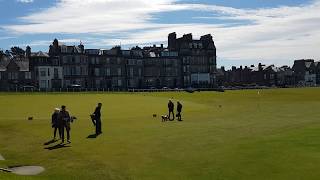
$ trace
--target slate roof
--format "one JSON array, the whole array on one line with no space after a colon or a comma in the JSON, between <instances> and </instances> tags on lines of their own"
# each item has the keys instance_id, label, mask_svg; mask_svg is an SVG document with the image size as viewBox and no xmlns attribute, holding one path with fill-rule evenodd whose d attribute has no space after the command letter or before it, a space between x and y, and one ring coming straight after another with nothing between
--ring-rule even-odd
<instances>
[{"instance_id":1,"label":"slate roof","mask_svg":"<svg viewBox=\"0 0 320 180\"><path fill-rule=\"evenodd\" d=\"M31 53L31 56L34 57L49 57L48 53L47 53L40 51L39 52L33 53Z\"/></svg>"},{"instance_id":2,"label":"slate roof","mask_svg":"<svg viewBox=\"0 0 320 180\"><path fill-rule=\"evenodd\" d=\"M25 58L18 57L10 58L6 56L2 56L2 58L0 60L0 71L5 71L7 70L7 66L12 62L13 62L19 67L19 71L29 71L29 60Z\"/></svg>"},{"instance_id":3,"label":"slate roof","mask_svg":"<svg viewBox=\"0 0 320 180\"><path fill-rule=\"evenodd\" d=\"M2 56L2 58L0 60L0 71L6 71L6 68L7 66L10 62L10 58L9 58L6 56Z\"/></svg>"}]
</instances>

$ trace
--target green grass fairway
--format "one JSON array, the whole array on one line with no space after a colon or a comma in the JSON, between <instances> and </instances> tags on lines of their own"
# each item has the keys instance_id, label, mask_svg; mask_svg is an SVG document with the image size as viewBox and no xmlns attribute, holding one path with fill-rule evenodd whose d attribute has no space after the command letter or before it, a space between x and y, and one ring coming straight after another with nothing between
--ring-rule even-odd
<instances>
[{"instance_id":1,"label":"green grass fairway","mask_svg":"<svg viewBox=\"0 0 320 180\"><path fill-rule=\"evenodd\" d=\"M0 180L10 179L17 180L45 180L82 179L89 180L112 179L163 180L169 179L176 180L198 179L219 180L247 180L254 179L277 180L320 179L320 88L311 88L309 89L287 89L261 90L259 95L256 90L218 92L184 93L143 93L131 94L127 93L93 94L72 94L10 94L0 93L0 153L7 159L0 162L0 167L19 165L39 165L46 168L45 172L37 176L21 176L0 172ZM66 105L71 114L79 119L71 125L72 140L71 147L49 150L43 144L53 138L50 121L52 110L62 104ZM169 98L173 98L176 106L176 100L180 100L183 104L183 123L177 121L162 123L159 116L167 113L167 102ZM94 140L86 137L94 132L89 115L94 110L97 102L103 102L102 114L103 134ZM33 116L35 120L27 121L28 116ZM154 113L158 114L157 118L151 117Z\"/></svg>"}]
</instances>

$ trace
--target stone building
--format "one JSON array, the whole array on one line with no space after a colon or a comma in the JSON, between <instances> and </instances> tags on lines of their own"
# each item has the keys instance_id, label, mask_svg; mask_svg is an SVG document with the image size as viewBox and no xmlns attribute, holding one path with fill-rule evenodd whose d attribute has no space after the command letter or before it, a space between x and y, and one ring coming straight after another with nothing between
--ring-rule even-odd
<instances>
[{"instance_id":1,"label":"stone building","mask_svg":"<svg viewBox=\"0 0 320 180\"><path fill-rule=\"evenodd\" d=\"M18 90L26 86L31 86L34 84L33 80L32 73L29 68L29 59L24 56L23 56L1 55L0 60L0 90L6 91L7 90Z\"/></svg>"},{"instance_id":2,"label":"stone building","mask_svg":"<svg viewBox=\"0 0 320 180\"><path fill-rule=\"evenodd\" d=\"M166 87L170 88L197 87L211 87L215 86L216 64L216 50L214 42L211 35L207 35L203 36L198 40L193 39L192 34L187 34L180 38L177 38L175 33L171 33L168 38L168 47L154 45L141 48L135 47L129 50L123 50L118 46L107 50L99 49L86 49L81 43L77 46L70 46L60 43L56 38L49 47L49 53L41 52L31 52L31 48L27 47L25 56L18 60L19 56L11 57L2 55L0 69L1 73L0 79L10 77L10 83L7 81L3 87L10 87L19 86L26 83L41 89L52 90L71 87L95 89L120 89L143 88L161 88ZM25 73L30 82L21 81L21 78L17 78L15 73L6 73L13 70ZM0 82L4 85L4 80Z\"/></svg>"},{"instance_id":3,"label":"stone building","mask_svg":"<svg viewBox=\"0 0 320 180\"><path fill-rule=\"evenodd\" d=\"M198 87L212 87L215 85L216 63L216 48L212 37L210 34L202 36L199 40L194 40L191 34L184 34L182 38L177 38L176 33L171 33L168 37L168 51L177 51L181 60L182 67L182 74L181 72L182 79L182 83L183 87L191 87L189 86Z\"/></svg>"},{"instance_id":4,"label":"stone building","mask_svg":"<svg viewBox=\"0 0 320 180\"><path fill-rule=\"evenodd\" d=\"M315 86L317 82L316 83L317 78L316 73L316 66L313 59L303 59L299 60L295 60L294 63L293 68L295 79L295 83L302 86Z\"/></svg>"},{"instance_id":5,"label":"stone building","mask_svg":"<svg viewBox=\"0 0 320 180\"><path fill-rule=\"evenodd\" d=\"M55 89L57 90L63 87L63 70L58 58L54 57L50 57L48 53L46 53L39 51L40 52L32 53L27 53L27 58L28 56L30 64L30 68L33 73L35 82L35 86L41 89L46 90ZM29 48L31 47L27 47L27 49Z\"/></svg>"},{"instance_id":6,"label":"stone building","mask_svg":"<svg viewBox=\"0 0 320 180\"><path fill-rule=\"evenodd\" d=\"M57 59L58 59L60 65L62 66L63 70L63 87L72 87L75 85L82 87L88 87L88 57L89 56L85 55L84 46L80 44L79 46L67 46L63 44L60 44L57 39L55 39L49 49L49 54L50 58Z\"/></svg>"}]
</instances>

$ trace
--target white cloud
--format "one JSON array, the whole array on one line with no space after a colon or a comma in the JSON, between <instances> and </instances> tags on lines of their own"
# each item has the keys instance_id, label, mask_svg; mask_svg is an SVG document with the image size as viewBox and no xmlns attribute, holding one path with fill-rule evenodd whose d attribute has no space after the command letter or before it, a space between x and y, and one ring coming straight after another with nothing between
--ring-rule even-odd
<instances>
[{"instance_id":1,"label":"white cloud","mask_svg":"<svg viewBox=\"0 0 320 180\"><path fill-rule=\"evenodd\" d=\"M17 0L17 2L26 3L33 3L35 1L33 0Z\"/></svg>"},{"instance_id":2,"label":"white cloud","mask_svg":"<svg viewBox=\"0 0 320 180\"><path fill-rule=\"evenodd\" d=\"M318 48L320 44L320 1L318 0L308 4L291 7L286 6L274 8L246 9L238 9L229 7L201 4L185 4L181 3L177 0L153 0L152 2L145 0L84 0L80 1L76 0L59 0L55 6L20 18L26 24L21 24L5 26L6 31L29 34L46 33L66 33L75 34L79 33L98 34L107 36L115 33L123 35L119 39L98 39L95 43L92 39L87 43L101 46L123 44L143 44L157 42L166 42L168 33L176 31L180 35L191 32L197 37L209 33L213 34L220 58L242 60L249 60L260 59L273 61L278 60L282 62L304 57L319 58ZM231 20L248 21L251 23L241 24L234 26L228 24L203 24L197 23L175 24L153 23L154 14L163 12L180 11L182 10L205 11L213 14L209 17L199 17L202 18L212 18L226 20Z\"/></svg>"}]
</instances>

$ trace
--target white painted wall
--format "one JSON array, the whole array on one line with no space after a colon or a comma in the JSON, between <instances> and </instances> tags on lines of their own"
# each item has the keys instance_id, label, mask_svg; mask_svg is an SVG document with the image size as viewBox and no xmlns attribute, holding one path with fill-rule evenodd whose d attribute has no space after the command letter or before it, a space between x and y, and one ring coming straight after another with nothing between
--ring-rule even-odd
<instances>
[{"instance_id":1,"label":"white painted wall","mask_svg":"<svg viewBox=\"0 0 320 180\"><path fill-rule=\"evenodd\" d=\"M52 88L52 80L55 79L54 73L56 68L58 72L58 79L63 79L63 72L62 67L56 66L38 66L36 69L37 72L38 70L38 75L37 77L40 89L41 88L49 89Z\"/></svg>"}]
</instances>

